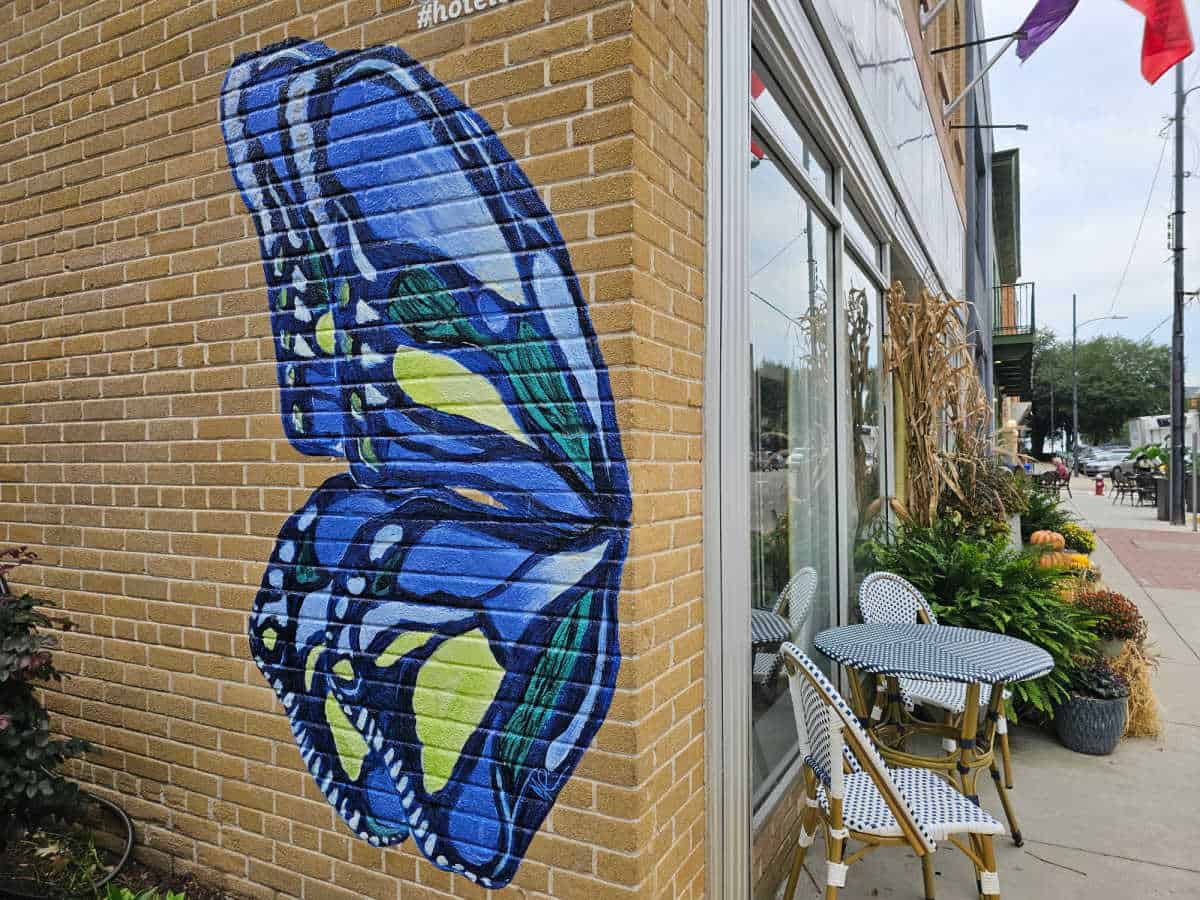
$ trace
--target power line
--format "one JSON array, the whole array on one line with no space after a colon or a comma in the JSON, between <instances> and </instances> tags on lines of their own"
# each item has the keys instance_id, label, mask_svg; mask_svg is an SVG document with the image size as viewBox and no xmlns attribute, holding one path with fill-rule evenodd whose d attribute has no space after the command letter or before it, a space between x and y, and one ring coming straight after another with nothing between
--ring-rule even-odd
<instances>
[{"instance_id":1,"label":"power line","mask_svg":"<svg viewBox=\"0 0 1200 900\"><path fill-rule=\"evenodd\" d=\"M1148 332L1141 340L1143 341L1147 340L1173 317L1173 312L1167 316L1157 325Z\"/></svg>"},{"instance_id":2,"label":"power line","mask_svg":"<svg viewBox=\"0 0 1200 900\"><path fill-rule=\"evenodd\" d=\"M1115 291L1110 308L1109 315L1113 314L1121 291L1129 273L1154 195L1165 157L1168 142L1163 140L1159 157L1143 211L1127 261Z\"/></svg>"}]
</instances>

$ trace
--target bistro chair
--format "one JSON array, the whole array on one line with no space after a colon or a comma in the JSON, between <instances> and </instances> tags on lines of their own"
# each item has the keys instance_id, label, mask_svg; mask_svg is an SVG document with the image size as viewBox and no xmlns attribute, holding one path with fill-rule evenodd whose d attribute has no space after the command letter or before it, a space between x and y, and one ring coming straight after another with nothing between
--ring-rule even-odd
<instances>
[{"instance_id":1,"label":"bistro chair","mask_svg":"<svg viewBox=\"0 0 1200 900\"><path fill-rule=\"evenodd\" d=\"M1137 493L1138 487L1136 478L1131 475L1116 474L1113 479L1113 484L1112 497L1110 502L1114 504L1119 501L1123 503L1126 497L1131 499L1135 497Z\"/></svg>"},{"instance_id":2,"label":"bistro chair","mask_svg":"<svg viewBox=\"0 0 1200 900\"><path fill-rule=\"evenodd\" d=\"M824 828L826 859L826 900L836 900L839 889L845 886L849 867L881 846L908 846L921 861L926 900L934 900L934 873L931 857L940 839L952 843L975 864L978 888L983 897L999 900L1000 892L992 836L1003 832L1003 825L936 774L923 768L888 768L847 704L820 670L800 649L790 642L784 644L780 652L787 669L790 693L804 765L805 803L801 816L801 829L784 900L792 900L808 848L812 845L819 827ZM848 842L852 840L864 845L848 853ZM967 844L954 836L968 834Z\"/></svg>"},{"instance_id":3,"label":"bistro chair","mask_svg":"<svg viewBox=\"0 0 1200 900\"><path fill-rule=\"evenodd\" d=\"M864 622L870 624L900 624L918 622L925 624L938 624L936 616L920 591L903 577L891 572L876 572L866 577L860 586L859 597L860 612ZM902 677L898 679L902 703L907 711L919 705L941 709L954 718L965 712L967 685L957 682L919 679ZM1005 703L998 703L995 725L1004 777L1003 785L993 770L993 779L1012 826L1014 840L1021 844L1020 833L1010 809L1006 791L1014 788ZM991 686L985 684L980 686L980 707L985 710L990 710ZM877 699L871 711L872 720L877 721L883 716L877 687ZM1006 691L1004 700L1010 696Z\"/></svg>"},{"instance_id":4,"label":"bistro chair","mask_svg":"<svg viewBox=\"0 0 1200 900\"><path fill-rule=\"evenodd\" d=\"M776 615L788 620L791 636L794 640L807 619L816 591L819 576L813 567L803 567L795 574L779 594L772 612ZM764 688L774 683L779 674L782 663L779 652L754 652L752 680L755 687Z\"/></svg>"},{"instance_id":5,"label":"bistro chair","mask_svg":"<svg viewBox=\"0 0 1200 900\"><path fill-rule=\"evenodd\" d=\"M1141 505L1147 503L1151 505L1156 505L1158 501L1157 494L1157 481L1154 475L1147 473L1138 473L1136 477L1138 504Z\"/></svg>"}]
</instances>

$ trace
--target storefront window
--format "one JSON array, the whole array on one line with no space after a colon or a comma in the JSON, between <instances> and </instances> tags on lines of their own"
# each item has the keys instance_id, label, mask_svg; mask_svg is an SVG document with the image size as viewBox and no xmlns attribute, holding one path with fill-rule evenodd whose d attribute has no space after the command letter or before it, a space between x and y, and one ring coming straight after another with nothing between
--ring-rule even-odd
<instances>
[{"instance_id":1,"label":"storefront window","mask_svg":"<svg viewBox=\"0 0 1200 900\"><path fill-rule=\"evenodd\" d=\"M750 176L750 313L752 489L750 535L752 567L751 615L774 614L800 646L821 659L811 648L812 635L832 623L836 597L835 438L834 411L832 229L801 192L783 164L766 155L752 157ZM777 662L778 640L753 647L753 797L757 807L796 758L797 738L785 679ZM815 580L815 595L803 621L781 592L801 572Z\"/></svg>"},{"instance_id":2,"label":"storefront window","mask_svg":"<svg viewBox=\"0 0 1200 900\"><path fill-rule=\"evenodd\" d=\"M833 186L832 165L807 132L789 116L773 94L767 83L757 71L751 71L752 103L761 122L780 143L784 151L809 180L815 189L827 198L831 198ZM762 141L754 139L751 148L756 158L761 159L764 154Z\"/></svg>"},{"instance_id":3,"label":"storefront window","mask_svg":"<svg viewBox=\"0 0 1200 900\"><path fill-rule=\"evenodd\" d=\"M882 262L882 245L856 203L848 194L844 200L845 213L843 221L845 226L848 240L852 242L860 253L875 266L879 267Z\"/></svg>"},{"instance_id":4,"label":"storefront window","mask_svg":"<svg viewBox=\"0 0 1200 900\"><path fill-rule=\"evenodd\" d=\"M843 316L847 335L849 371L849 406L851 415L848 472L853 500L849 512L851 535L851 594L856 596L858 584L870 570L860 552L861 544L870 537L879 524L883 511L884 478L887 445L883 414L880 319L882 291L850 252L844 258L845 303Z\"/></svg>"}]
</instances>

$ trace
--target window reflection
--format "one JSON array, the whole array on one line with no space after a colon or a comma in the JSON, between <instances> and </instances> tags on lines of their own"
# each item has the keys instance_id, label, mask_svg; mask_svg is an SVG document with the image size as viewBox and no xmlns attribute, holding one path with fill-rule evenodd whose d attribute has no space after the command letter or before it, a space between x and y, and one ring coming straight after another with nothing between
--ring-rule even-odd
<instances>
[{"instance_id":1,"label":"window reflection","mask_svg":"<svg viewBox=\"0 0 1200 900\"><path fill-rule=\"evenodd\" d=\"M796 164L800 166L815 188L826 198L832 197L832 166L828 159L818 148L811 136L796 124L777 100L771 90L757 72L751 71L751 88L752 100L755 110L783 146L784 150ZM755 158L752 162L752 167L766 157L765 144L756 138L752 138L751 151Z\"/></svg>"},{"instance_id":2,"label":"window reflection","mask_svg":"<svg viewBox=\"0 0 1200 900\"><path fill-rule=\"evenodd\" d=\"M795 758L797 741L793 717L781 670L775 662L779 639L763 640L762 624L773 624L819 660L811 644L813 634L830 625L834 594L835 514L833 323L831 229L772 158L754 156L749 177L751 195L750 288L752 496L751 500L752 612L757 639L752 635L755 666L753 706L753 787L756 806ZM799 599L781 594L794 577L812 569L813 600L802 620Z\"/></svg>"},{"instance_id":3,"label":"window reflection","mask_svg":"<svg viewBox=\"0 0 1200 900\"><path fill-rule=\"evenodd\" d=\"M849 475L854 500L849 511L851 531L854 541L851 575L851 595L856 597L857 585L868 572L857 550L877 524L881 515L886 442L882 411L881 339L879 325L881 306L881 291L868 277L855 258L847 253L844 262L846 293L844 313L848 350L851 424Z\"/></svg>"}]
</instances>

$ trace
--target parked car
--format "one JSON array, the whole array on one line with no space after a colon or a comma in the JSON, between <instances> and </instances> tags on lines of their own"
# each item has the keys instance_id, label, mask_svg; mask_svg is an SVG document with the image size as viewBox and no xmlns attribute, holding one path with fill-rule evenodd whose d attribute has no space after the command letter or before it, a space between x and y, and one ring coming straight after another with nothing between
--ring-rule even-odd
<instances>
[{"instance_id":1,"label":"parked car","mask_svg":"<svg viewBox=\"0 0 1200 900\"><path fill-rule=\"evenodd\" d=\"M1094 456L1097 451L1095 447L1081 445L1077 450L1074 463L1075 471L1079 474L1083 474L1085 463Z\"/></svg>"},{"instance_id":2,"label":"parked car","mask_svg":"<svg viewBox=\"0 0 1200 900\"><path fill-rule=\"evenodd\" d=\"M1134 452L1121 461L1115 464L1109 472L1115 479L1118 475L1126 477L1143 473L1157 473L1161 471L1161 467L1158 461L1153 459L1143 452Z\"/></svg>"},{"instance_id":3,"label":"parked car","mask_svg":"<svg viewBox=\"0 0 1200 900\"><path fill-rule=\"evenodd\" d=\"M1094 477L1098 475L1110 475L1113 467L1126 460L1130 453L1130 447L1099 449L1089 458L1085 462L1083 466L1083 473L1089 477Z\"/></svg>"}]
</instances>

